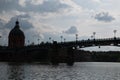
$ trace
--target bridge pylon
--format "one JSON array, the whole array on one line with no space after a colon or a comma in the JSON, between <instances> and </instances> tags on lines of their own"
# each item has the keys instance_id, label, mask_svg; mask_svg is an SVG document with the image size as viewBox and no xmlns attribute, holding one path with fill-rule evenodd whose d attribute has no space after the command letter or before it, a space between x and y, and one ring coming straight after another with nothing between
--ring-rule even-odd
<instances>
[{"instance_id":1,"label":"bridge pylon","mask_svg":"<svg viewBox=\"0 0 120 80\"><path fill-rule=\"evenodd\" d=\"M75 62L74 57L74 51L72 47L68 47L67 50L67 63L66 61L67 65L72 66L74 63Z\"/></svg>"},{"instance_id":2,"label":"bridge pylon","mask_svg":"<svg viewBox=\"0 0 120 80\"><path fill-rule=\"evenodd\" d=\"M52 46L51 49L52 47L50 54L50 58L52 65L58 65L59 64L58 55L58 46L57 41L54 41Z\"/></svg>"}]
</instances>

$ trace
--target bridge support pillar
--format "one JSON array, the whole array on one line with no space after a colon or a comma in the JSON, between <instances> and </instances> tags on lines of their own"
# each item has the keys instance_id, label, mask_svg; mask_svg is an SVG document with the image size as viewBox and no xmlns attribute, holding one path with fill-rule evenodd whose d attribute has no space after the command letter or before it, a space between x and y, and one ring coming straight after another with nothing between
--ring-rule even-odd
<instances>
[{"instance_id":1,"label":"bridge support pillar","mask_svg":"<svg viewBox=\"0 0 120 80\"><path fill-rule=\"evenodd\" d=\"M68 66L72 66L74 63L74 49L73 51L72 47L69 47L67 50L67 62L66 62Z\"/></svg>"},{"instance_id":2,"label":"bridge support pillar","mask_svg":"<svg viewBox=\"0 0 120 80\"><path fill-rule=\"evenodd\" d=\"M50 52L51 60L50 58L52 65L58 65L59 64L58 55L58 45L56 41L54 41L52 47L51 54Z\"/></svg>"}]
</instances>

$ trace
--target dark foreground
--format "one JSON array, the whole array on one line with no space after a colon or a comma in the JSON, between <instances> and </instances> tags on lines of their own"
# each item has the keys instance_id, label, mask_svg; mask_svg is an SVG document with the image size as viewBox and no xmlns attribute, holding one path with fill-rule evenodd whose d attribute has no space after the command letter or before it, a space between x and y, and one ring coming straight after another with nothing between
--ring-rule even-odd
<instances>
[{"instance_id":1,"label":"dark foreground","mask_svg":"<svg viewBox=\"0 0 120 80\"><path fill-rule=\"evenodd\" d=\"M0 50L0 61L3 62L28 62L26 63L38 62L44 64L49 64L58 65L60 63L68 63L66 64L71 66L75 63L73 62L119 62L120 60L120 52L118 51L111 52L113 51L105 52L92 52L80 50L74 49L70 47L64 48L66 47L58 46L56 43L54 44L53 45L48 47L44 46L30 46L22 48L13 48L1 47Z\"/></svg>"}]
</instances>

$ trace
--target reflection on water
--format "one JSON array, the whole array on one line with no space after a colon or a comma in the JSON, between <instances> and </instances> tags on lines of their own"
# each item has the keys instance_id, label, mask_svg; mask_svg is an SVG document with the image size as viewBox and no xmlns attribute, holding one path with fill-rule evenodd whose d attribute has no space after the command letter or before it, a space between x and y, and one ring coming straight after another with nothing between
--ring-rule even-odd
<instances>
[{"instance_id":1,"label":"reflection on water","mask_svg":"<svg viewBox=\"0 0 120 80\"><path fill-rule=\"evenodd\" d=\"M9 63L8 66L7 70L8 80L23 80L24 78L24 70L22 66L22 64L13 63Z\"/></svg>"},{"instance_id":2,"label":"reflection on water","mask_svg":"<svg viewBox=\"0 0 120 80\"><path fill-rule=\"evenodd\" d=\"M64 65L66 64L60 64L59 66L45 65L41 65L36 63L32 64L34 63L28 64L16 64L0 63L0 80L119 80L120 78L120 63L106 63L100 62L102 63L98 62L100 63L94 62L84 62L82 63L75 63L75 65L71 67L69 66Z\"/></svg>"}]
</instances>

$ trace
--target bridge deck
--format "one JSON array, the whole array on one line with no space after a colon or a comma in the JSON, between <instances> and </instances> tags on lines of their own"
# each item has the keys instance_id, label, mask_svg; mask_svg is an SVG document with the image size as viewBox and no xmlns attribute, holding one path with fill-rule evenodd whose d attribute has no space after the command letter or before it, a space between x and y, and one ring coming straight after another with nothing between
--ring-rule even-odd
<instances>
[{"instance_id":1,"label":"bridge deck","mask_svg":"<svg viewBox=\"0 0 120 80\"><path fill-rule=\"evenodd\" d=\"M82 47L87 47L95 45L96 46L109 45L119 46L120 42L120 38L119 37L117 38L111 38L97 39L90 39L86 40L74 41L69 42L59 43L59 45L68 47L72 46L71 47L77 46Z\"/></svg>"}]
</instances>

